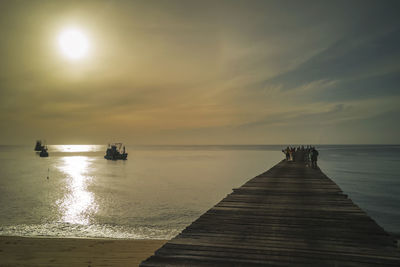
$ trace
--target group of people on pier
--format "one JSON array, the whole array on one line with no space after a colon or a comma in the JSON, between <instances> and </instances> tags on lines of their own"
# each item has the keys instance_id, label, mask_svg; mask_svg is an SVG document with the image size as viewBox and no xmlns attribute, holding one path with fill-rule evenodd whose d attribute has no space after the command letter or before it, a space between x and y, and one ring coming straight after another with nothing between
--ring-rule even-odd
<instances>
[{"instance_id":1,"label":"group of people on pier","mask_svg":"<svg viewBox=\"0 0 400 267\"><path fill-rule=\"evenodd\" d=\"M282 151L285 155L287 161L300 162L305 162L306 165L313 168L317 168L317 161L319 153L318 152L315 148L315 147L310 146L304 147L305 146L294 147L290 147L288 146L287 148L282 150Z\"/></svg>"}]
</instances>

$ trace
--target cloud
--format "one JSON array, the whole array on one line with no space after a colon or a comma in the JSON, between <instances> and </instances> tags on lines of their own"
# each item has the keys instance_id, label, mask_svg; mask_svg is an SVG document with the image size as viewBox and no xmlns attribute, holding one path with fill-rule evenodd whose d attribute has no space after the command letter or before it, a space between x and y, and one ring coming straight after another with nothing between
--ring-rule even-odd
<instances>
[{"instance_id":1,"label":"cloud","mask_svg":"<svg viewBox=\"0 0 400 267\"><path fill-rule=\"evenodd\" d=\"M162 143L167 134L169 143L216 143L220 142L247 143L306 141L315 126L328 138L324 142L336 142L349 139L342 129L353 131L352 140L357 141L356 133L365 128L362 123L370 124L370 139L376 141L383 134L372 126L383 124L376 119L389 113L391 118L400 111L396 108L399 98L400 72L400 23L397 12L398 2L348 1L330 3L315 1L297 3L255 1L251 4L227 1L174 1L167 4L160 2L124 2L94 1L59 3L48 1L2 4L0 29L6 41L0 44L0 53L3 58L0 68L0 125L9 127L0 137L18 142L46 134L61 143L70 140L87 140L91 142L106 142L112 135L122 136L135 143ZM77 64L68 62L60 56L53 42L58 31L71 22L84 25L92 39L94 49L90 58Z\"/></svg>"},{"instance_id":2,"label":"cloud","mask_svg":"<svg viewBox=\"0 0 400 267\"><path fill-rule=\"evenodd\" d=\"M321 52L301 64L295 68L262 82L256 85L262 88L271 85L280 85L283 90L290 90L313 81L324 80L345 80L350 82L356 79L371 78L368 76L379 74L383 76L394 72L398 73L400 70L399 58L400 60L400 28L381 36L376 36L372 39L362 40L355 39L349 36L345 39L341 39ZM385 81L386 76L381 79ZM394 84L399 81L393 81Z\"/></svg>"}]
</instances>

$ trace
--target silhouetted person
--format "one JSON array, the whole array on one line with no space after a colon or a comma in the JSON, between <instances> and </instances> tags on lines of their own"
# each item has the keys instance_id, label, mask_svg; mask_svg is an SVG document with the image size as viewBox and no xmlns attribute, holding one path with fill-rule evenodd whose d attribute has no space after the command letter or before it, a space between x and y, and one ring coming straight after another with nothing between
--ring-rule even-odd
<instances>
[{"instance_id":1,"label":"silhouetted person","mask_svg":"<svg viewBox=\"0 0 400 267\"><path fill-rule=\"evenodd\" d=\"M312 168L315 168L313 169L317 168L317 162L318 156L319 154L317 150L313 147L311 151L311 162Z\"/></svg>"},{"instance_id":2,"label":"silhouetted person","mask_svg":"<svg viewBox=\"0 0 400 267\"><path fill-rule=\"evenodd\" d=\"M287 149L282 150L282 151L285 155L286 156L286 160L289 161L290 158L289 147L285 148Z\"/></svg>"},{"instance_id":3,"label":"silhouetted person","mask_svg":"<svg viewBox=\"0 0 400 267\"><path fill-rule=\"evenodd\" d=\"M297 152L298 156L297 157L299 162L303 162L305 161L304 156L304 146L299 147L297 148Z\"/></svg>"},{"instance_id":4,"label":"silhouetted person","mask_svg":"<svg viewBox=\"0 0 400 267\"><path fill-rule=\"evenodd\" d=\"M292 161L295 162L296 160L296 155L297 157L296 153L296 149L294 147L291 149Z\"/></svg>"},{"instance_id":5,"label":"silhouetted person","mask_svg":"<svg viewBox=\"0 0 400 267\"><path fill-rule=\"evenodd\" d=\"M310 149L308 146L304 151L304 161L306 166L311 167L310 162Z\"/></svg>"}]
</instances>

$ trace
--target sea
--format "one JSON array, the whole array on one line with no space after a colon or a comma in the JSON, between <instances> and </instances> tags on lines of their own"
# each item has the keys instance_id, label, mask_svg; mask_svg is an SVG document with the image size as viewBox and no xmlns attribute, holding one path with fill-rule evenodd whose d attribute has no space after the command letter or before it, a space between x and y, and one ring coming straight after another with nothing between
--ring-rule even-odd
<instances>
[{"instance_id":1,"label":"sea","mask_svg":"<svg viewBox=\"0 0 400 267\"><path fill-rule=\"evenodd\" d=\"M127 146L128 160L111 161L104 159L106 145L49 145L49 158L42 158L33 150L33 146L0 146L0 235L12 236L43 237L117 238L126 239L170 239L227 195L253 177L266 171L285 157L281 150L287 145L235 145L163 146ZM387 231L396 234L400 234L400 145L321 145L316 147L319 152L319 165L323 172L336 182L349 197Z\"/></svg>"}]
</instances>

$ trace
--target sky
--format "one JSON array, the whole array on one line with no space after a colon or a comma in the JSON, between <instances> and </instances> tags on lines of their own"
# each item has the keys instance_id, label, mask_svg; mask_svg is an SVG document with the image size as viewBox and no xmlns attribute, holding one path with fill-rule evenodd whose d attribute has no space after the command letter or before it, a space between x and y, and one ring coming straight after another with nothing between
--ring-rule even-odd
<instances>
[{"instance_id":1,"label":"sky","mask_svg":"<svg viewBox=\"0 0 400 267\"><path fill-rule=\"evenodd\" d=\"M394 1L116 1L35 1L0 1L0 144L34 144L36 139L45 139L48 144L104 144L117 141L135 145L158 144L400 144L400 1ZM60 33L71 27L80 30L89 41L88 55L78 60L71 60L62 54L58 40Z\"/></svg>"}]
</instances>

